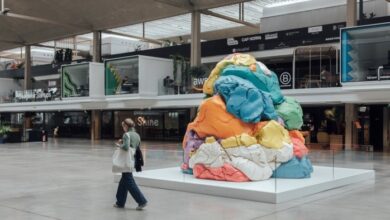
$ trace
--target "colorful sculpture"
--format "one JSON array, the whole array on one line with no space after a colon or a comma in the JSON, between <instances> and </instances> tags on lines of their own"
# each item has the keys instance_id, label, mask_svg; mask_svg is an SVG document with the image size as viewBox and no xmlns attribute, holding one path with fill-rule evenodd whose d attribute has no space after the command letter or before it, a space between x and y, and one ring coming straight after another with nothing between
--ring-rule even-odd
<instances>
[{"instance_id":1,"label":"colorful sculpture","mask_svg":"<svg viewBox=\"0 0 390 220\"><path fill-rule=\"evenodd\" d=\"M193 174L196 178L240 182L265 180L272 177L283 178L308 178L313 171L311 163L308 157L308 150L305 145L303 135L298 131L302 125L302 110L298 102L290 97L284 97L281 92L276 74L271 71L263 64L250 55L237 53L230 55L218 63L203 86L203 91L209 98L205 99L200 106L197 116L193 122L189 124L183 141L184 155L182 169L184 173Z\"/></svg>"}]
</instances>

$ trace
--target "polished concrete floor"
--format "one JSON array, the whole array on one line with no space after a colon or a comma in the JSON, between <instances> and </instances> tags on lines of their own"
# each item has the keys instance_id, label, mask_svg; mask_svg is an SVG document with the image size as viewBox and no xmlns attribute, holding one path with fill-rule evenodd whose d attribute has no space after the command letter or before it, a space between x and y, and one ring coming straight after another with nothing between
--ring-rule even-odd
<instances>
[{"instance_id":1,"label":"polished concrete floor","mask_svg":"<svg viewBox=\"0 0 390 220\"><path fill-rule=\"evenodd\" d=\"M321 151L312 152L312 159L314 163L322 165L326 164L347 167L372 168L376 170L376 182L366 182L336 189L321 193L308 197L276 205L249 201L194 194L160 189L140 187L149 201L147 208L142 211L135 211L136 205L129 195L125 209L116 209L111 206L115 201L115 194L117 185L113 182L113 175L111 171L112 141L104 141L92 142L87 140L73 139L52 139L46 143L0 144L0 220L14 220L23 219L34 220L57 219L82 220L91 219L95 220L134 219L247 219L257 219L261 220L276 219L280 220L300 219L324 219L363 220L390 219L390 162L390 155L386 153L346 152L337 152ZM182 156L179 144L171 143L143 142L142 147L145 151L146 161L146 169L179 166Z\"/></svg>"}]
</instances>

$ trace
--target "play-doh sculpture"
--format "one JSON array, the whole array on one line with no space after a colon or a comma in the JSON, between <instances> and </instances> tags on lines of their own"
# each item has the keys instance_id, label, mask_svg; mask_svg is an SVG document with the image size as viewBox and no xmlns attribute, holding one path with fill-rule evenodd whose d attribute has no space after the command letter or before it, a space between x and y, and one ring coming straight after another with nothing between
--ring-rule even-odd
<instances>
[{"instance_id":1,"label":"play-doh sculpture","mask_svg":"<svg viewBox=\"0 0 390 220\"><path fill-rule=\"evenodd\" d=\"M188 126L183 142L184 153L182 171L193 175L197 178L240 182L265 180L272 177L281 178L308 178L313 171L311 163L308 157L308 150L305 145L305 140L299 130L302 125L302 108L294 98L283 96L279 86L277 75L260 62L250 55L237 53L228 56L218 63L204 84L203 91L208 97L200 105L196 118Z\"/></svg>"}]
</instances>

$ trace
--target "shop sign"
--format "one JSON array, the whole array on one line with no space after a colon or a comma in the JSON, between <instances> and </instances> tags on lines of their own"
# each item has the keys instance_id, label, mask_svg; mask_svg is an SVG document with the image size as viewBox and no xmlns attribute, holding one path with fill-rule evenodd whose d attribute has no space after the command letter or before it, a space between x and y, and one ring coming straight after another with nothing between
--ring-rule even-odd
<instances>
[{"instance_id":1,"label":"shop sign","mask_svg":"<svg viewBox=\"0 0 390 220\"><path fill-rule=\"evenodd\" d=\"M290 37L295 35L299 35L300 33L300 31L298 30L294 30L296 31L290 31L285 33L286 36Z\"/></svg>"},{"instance_id":2,"label":"shop sign","mask_svg":"<svg viewBox=\"0 0 390 220\"><path fill-rule=\"evenodd\" d=\"M22 100L26 100L33 99L35 98L35 94L31 91L15 91L15 98L22 101Z\"/></svg>"},{"instance_id":3,"label":"shop sign","mask_svg":"<svg viewBox=\"0 0 390 220\"><path fill-rule=\"evenodd\" d=\"M140 117L137 117L136 122L137 120L137 125L141 127L158 127L159 125L159 121L156 119L146 119L146 118L142 116L138 116Z\"/></svg>"},{"instance_id":4,"label":"shop sign","mask_svg":"<svg viewBox=\"0 0 390 220\"><path fill-rule=\"evenodd\" d=\"M325 41L336 41L340 40L340 37L338 36L334 37L325 38Z\"/></svg>"},{"instance_id":5,"label":"shop sign","mask_svg":"<svg viewBox=\"0 0 390 220\"><path fill-rule=\"evenodd\" d=\"M52 89L49 89L49 92L44 92L40 89L33 90L19 91L15 91L15 99L18 101L25 101L44 100L48 100L54 98L55 98L55 93L56 88Z\"/></svg>"},{"instance_id":6,"label":"shop sign","mask_svg":"<svg viewBox=\"0 0 390 220\"><path fill-rule=\"evenodd\" d=\"M265 40L277 39L278 37L278 33L274 33L270 34L265 34Z\"/></svg>"},{"instance_id":7,"label":"shop sign","mask_svg":"<svg viewBox=\"0 0 390 220\"><path fill-rule=\"evenodd\" d=\"M230 46L238 45L238 41L233 38L227 38L227 45Z\"/></svg>"},{"instance_id":8,"label":"shop sign","mask_svg":"<svg viewBox=\"0 0 390 220\"><path fill-rule=\"evenodd\" d=\"M262 40L262 36L260 35L256 35L258 36L246 37L241 38L241 42L255 41Z\"/></svg>"},{"instance_id":9,"label":"shop sign","mask_svg":"<svg viewBox=\"0 0 390 220\"><path fill-rule=\"evenodd\" d=\"M243 48L233 48L232 52L235 53L242 52L246 52L250 50L250 48L249 47L245 47Z\"/></svg>"},{"instance_id":10,"label":"shop sign","mask_svg":"<svg viewBox=\"0 0 390 220\"><path fill-rule=\"evenodd\" d=\"M207 77L202 77L204 78L193 78L192 84L194 85L192 86L199 88L199 87L203 87L204 84L207 79Z\"/></svg>"},{"instance_id":11,"label":"shop sign","mask_svg":"<svg viewBox=\"0 0 390 220\"><path fill-rule=\"evenodd\" d=\"M292 84L292 78L291 73L287 72L282 72L284 73L281 73L279 77L280 87L283 88L290 87L292 86L291 82Z\"/></svg>"},{"instance_id":12,"label":"shop sign","mask_svg":"<svg viewBox=\"0 0 390 220\"><path fill-rule=\"evenodd\" d=\"M309 27L308 29L308 33L316 33L324 31L323 30L323 26L317 26L313 27Z\"/></svg>"}]
</instances>

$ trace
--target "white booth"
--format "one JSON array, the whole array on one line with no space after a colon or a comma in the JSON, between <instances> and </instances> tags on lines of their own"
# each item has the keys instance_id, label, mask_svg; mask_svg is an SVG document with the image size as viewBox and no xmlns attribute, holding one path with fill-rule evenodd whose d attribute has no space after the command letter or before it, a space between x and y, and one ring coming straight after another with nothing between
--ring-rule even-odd
<instances>
[{"instance_id":1,"label":"white booth","mask_svg":"<svg viewBox=\"0 0 390 220\"><path fill-rule=\"evenodd\" d=\"M376 86L382 84L390 85L390 41L389 37L390 29L390 23L369 25L346 28L341 30L341 83L345 86L371 85Z\"/></svg>"},{"instance_id":2,"label":"white booth","mask_svg":"<svg viewBox=\"0 0 390 220\"><path fill-rule=\"evenodd\" d=\"M13 95L12 94L16 91L21 90L21 83L14 79L10 78L0 78L0 103L7 102L13 102Z\"/></svg>"},{"instance_id":3,"label":"white booth","mask_svg":"<svg viewBox=\"0 0 390 220\"><path fill-rule=\"evenodd\" d=\"M102 63L88 62L90 63L80 63L76 64L64 65L61 68L61 94L63 98L74 97L103 97L104 95L103 84L104 86L104 67Z\"/></svg>"},{"instance_id":4,"label":"white booth","mask_svg":"<svg viewBox=\"0 0 390 220\"><path fill-rule=\"evenodd\" d=\"M169 59L164 59L160 58L136 55L138 56L125 57L113 59L105 60L104 64L105 66L105 95L111 96L114 95L137 95L156 96L164 93L164 88L162 85L163 80L168 76L173 78L173 61Z\"/></svg>"}]
</instances>

